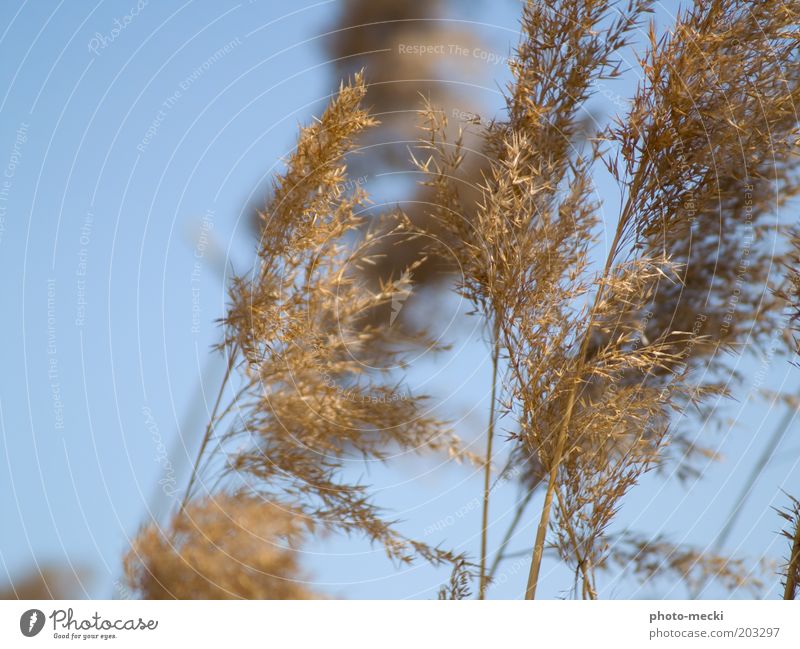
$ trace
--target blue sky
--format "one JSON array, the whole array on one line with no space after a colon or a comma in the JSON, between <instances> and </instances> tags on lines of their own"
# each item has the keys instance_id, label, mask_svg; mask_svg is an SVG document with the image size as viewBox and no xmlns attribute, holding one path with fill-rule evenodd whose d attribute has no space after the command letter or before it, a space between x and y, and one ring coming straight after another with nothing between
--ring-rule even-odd
<instances>
[{"instance_id":1,"label":"blue sky","mask_svg":"<svg viewBox=\"0 0 800 649\"><path fill-rule=\"evenodd\" d=\"M340 5L336 2L148 3L125 0L99 3L8 2L0 28L0 174L0 278L7 308L1 321L3 371L0 375L0 505L4 523L0 537L0 581L19 575L37 561L90 567L86 596L112 597L123 551L149 511L162 512L171 502L157 482L173 471L180 489L221 367L208 359L225 301L219 266L245 270L253 260L248 206L263 200L266 182L294 141L298 125L321 111L339 79L323 45ZM719 443L725 455L697 486L650 480L627 499L620 524L665 532L672 540L706 544L721 526L742 481L784 411L780 406L750 402L755 387L794 389L798 375L783 357L745 361L741 367L752 376L764 369L764 386L753 382L720 414L732 420L720 433L697 431ZM459 539L461 549L475 553L478 546L480 476L461 466L400 461L390 467L354 467L380 487L379 499L410 532L436 540ZM310 545L303 562L316 583L331 594L353 597L432 597L448 574L421 565L399 571L384 559L382 551L358 539L332 537ZM460 316L457 330L461 343L450 357L423 361L411 368L410 383L450 398L441 408L444 415L481 422L488 405L489 360L478 323ZM794 426L763 474L728 547L746 557L780 559L785 553L772 507L785 503L779 489L797 492L799 444ZM490 51L506 56L517 37L518 3L507 1L458 4L447 16L470 23ZM641 588L629 578L602 578L603 595L621 597L681 597L686 591L671 586ZM502 106L498 88L508 77L504 67L487 61L475 93L492 114ZM525 587L527 556L508 561L491 595L518 598ZM501 537L517 494L510 486L497 489L492 537ZM379 201L398 201L407 180L375 177L366 184ZM543 596L560 596L569 585L570 574L548 561ZM616 111L614 96L631 90L636 70L594 100L602 112ZM601 176L596 189L607 200L603 226L612 228L616 190ZM521 551L532 545L535 504L512 547ZM674 4L657 7L658 20L666 20ZM465 310L453 300L441 306L457 314Z\"/></svg>"}]
</instances>

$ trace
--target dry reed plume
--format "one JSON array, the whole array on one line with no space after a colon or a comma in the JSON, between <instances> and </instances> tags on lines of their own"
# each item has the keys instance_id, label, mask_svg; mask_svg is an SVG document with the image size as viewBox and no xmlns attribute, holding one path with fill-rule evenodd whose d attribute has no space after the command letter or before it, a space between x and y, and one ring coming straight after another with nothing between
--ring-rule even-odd
<instances>
[{"instance_id":1,"label":"dry reed plume","mask_svg":"<svg viewBox=\"0 0 800 649\"><path fill-rule=\"evenodd\" d=\"M129 585L148 599L309 599L312 592L297 582L302 578L294 548L313 527L308 520L289 508L254 497L239 495L221 495L194 502L174 517L167 531L151 525L138 536L125 560L125 570Z\"/></svg>"},{"instance_id":2,"label":"dry reed plume","mask_svg":"<svg viewBox=\"0 0 800 649\"><path fill-rule=\"evenodd\" d=\"M800 191L796 154L800 89L797 24L800 2L696 1L663 36L646 25L651 1L562 0L549 5L527 1L502 120L472 123L467 134L449 126L446 114L429 100L420 112L424 134L414 151L414 163L425 178L423 193L432 206L422 222L399 209L367 219L368 197L360 185L347 182L356 144L377 122L362 105L368 88L361 73L340 88L321 118L304 128L261 216L257 267L232 281L222 346L230 362L185 499L167 530L145 529L126 561L130 583L146 596L308 597L312 591L291 582L299 576L296 557L275 538L298 541L302 530L355 532L384 547L390 559L451 565L452 575L440 598L468 598L476 576L478 597L485 597L509 539L530 503L540 503L525 597L536 597L545 550L551 549L574 573L577 596L597 598L599 570L627 569L645 582L662 576L682 580L693 590L713 577L729 589L761 587L746 563L642 533L609 531L626 494L654 469L696 476L714 453L688 434L739 381L730 359L766 344L784 316L786 293L771 290L782 263L797 270L774 214ZM412 350L447 351L423 330L388 326L371 316L409 288L410 278L428 259L454 256L460 273L455 287L486 325L493 370L484 457L470 455L447 424L430 415L429 399L412 393L401 377ZM379 510L367 485L346 480L344 459L353 456L384 461L397 450L467 460L483 472L481 551L475 559L404 536ZM621 75L621 54L641 32L646 34L641 81L626 113L584 139L586 104L601 83ZM524 489L512 525L491 559L488 537L493 482L513 473ZM612 174L622 198L609 240L600 246L601 204L592 181L599 168ZM386 262L387 241L414 242L401 263L371 277L368 270ZM796 591L800 532L795 511L785 592ZM213 478L220 487L198 494L199 483ZM499 440L500 423L510 439Z\"/></svg>"}]
</instances>

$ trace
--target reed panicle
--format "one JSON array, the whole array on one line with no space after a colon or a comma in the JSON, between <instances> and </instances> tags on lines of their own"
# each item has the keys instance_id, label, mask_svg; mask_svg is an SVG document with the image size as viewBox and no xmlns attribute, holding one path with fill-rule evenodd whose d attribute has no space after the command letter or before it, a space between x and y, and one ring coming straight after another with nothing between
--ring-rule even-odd
<instances>
[{"instance_id":1,"label":"reed panicle","mask_svg":"<svg viewBox=\"0 0 800 649\"><path fill-rule=\"evenodd\" d=\"M676 579L685 583L691 592L695 592L713 578L730 591L745 589L758 596L764 585L758 577L754 576L752 567L742 559L734 559L706 552L696 548L677 545L660 536L652 539L629 533L614 540L613 548L608 557L608 563L597 567L609 571L613 563L616 568L632 572L642 584L652 584L657 580Z\"/></svg>"},{"instance_id":2,"label":"reed panicle","mask_svg":"<svg viewBox=\"0 0 800 649\"><path fill-rule=\"evenodd\" d=\"M726 392L718 346L733 348L770 330L780 314L766 287L775 250L764 244L776 189L784 202L799 191L793 150L798 126L793 110L800 87L797 76L795 37L790 31L797 18L797 5L751 12L749 2L701 2L679 16L673 33L659 38L651 26L649 49L642 62L645 76L628 113L595 138L588 149L574 154L569 147L578 124L577 114L597 80L619 74L613 57L649 9L649 3L629 3L624 12L606 2L560 2L556 8L528 2L523 19L523 39L511 68L515 78L508 92L507 121L493 123L486 133L493 159L476 219L465 221L455 174L464 157L459 140L446 142L444 116L426 106L428 157L418 163L437 190L437 217L459 242L464 275L461 291L498 331L508 367L508 410L519 414L519 437L549 477L534 549L527 595L534 597L553 506L557 546L583 579L582 595L594 597L593 570L609 551L604 535L625 493L650 469L662 463L674 413ZM598 162L606 165L625 196L602 270L593 275L588 260L596 231L598 205L591 198L590 172ZM754 309L727 309L731 294L724 280L738 280L743 255L749 276L737 299L759 305ZM710 452L674 435L687 451ZM736 52L734 43L748 43L749 53Z\"/></svg>"},{"instance_id":3,"label":"reed panicle","mask_svg":"<svg viewBox=\"0 0 800 649\"><path fill-rule=\"evenodd\" d=\"M389 448L460 454L458 442L444 423L426 414L425 396L413 396L392 378L394 370L403 366L408 348L422 344L435 347L423 331L410 333L375 325L365 319L371 311L404 290L413 263L401 277L383 282L378 291L369 290L360 271L375 261L375 244L383 237L404 233L409 226L400 214L364 232L353 245L348 238L362 230L363 218L358 212L366 202L365 192L357 186L349 195L341 190L347 174L342 160L350 150L354 136L376 123L359 105L367 91L361 74L349 85L344 85L319 122L303 130L285 172L277 181L272 203L264 213L259 268L253 277L234 281L229 313L225 320L228 346L241 350L246 386L244 399L250 406L240 425L226 434L225 443L240 437L256 440L252 447L230 458L227 472L251 480L259 491L290 493L312 517L331 527L365 533L370 539L383 544L390 558L407 561L418 555L435 562L454 559L452 554L400 537L371 504L365 486L341 481L343 456L350 453L381 461Z\"/></svg>"},{"instance_id":4,"label":"reed panicle","mask_svg":"<svg viewBox=\"0 0 800 649\"><path fill-rule=\"evenodd\" d=\"M313 596L311 590L301 584L303 577L298 565L296 549L314 525L299 512L284 505L241 494L215 496L196 501L174 516L167 530L152 524L140 533L124 560L125 572L129 585L147 599L307 599Z\"/></svg>"}]
</instances>

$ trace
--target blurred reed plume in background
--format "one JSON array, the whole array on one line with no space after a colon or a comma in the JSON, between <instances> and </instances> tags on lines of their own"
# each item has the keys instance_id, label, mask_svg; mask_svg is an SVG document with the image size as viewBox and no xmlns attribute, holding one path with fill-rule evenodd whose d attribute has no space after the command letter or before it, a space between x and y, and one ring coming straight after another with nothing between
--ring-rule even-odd
<instances>
[{"instance_id":1,"label":"blurred reed plume in background","mask_svg":"<svg viewBox=\"0 0 800 649\"><path fill-rule=\"evenodd\" d=\"M796 154L800 87L797 32L800 2L696 1L661 35L648 23L651 1L562 0L552 3L526 2L502 119L452 121L453 91L439 84L394 81L435 78L432 58L387 56L361 73L360 55L408 40L405 29L423 30L427 38L470 41L470 35L435 20L441 4L426 3L421 28L415 4L349 2L333 45L345 82L320 118L303 128L258 222L258 257L253 271L233 278L220 348L229 364L183 503L167 527L146 526L125 560L129 586L145 597L305 598L315 596L294 552L306 536L330 531L364 535L400 564L421 560L453 570L440 598L486 597L511 535L532 504L538 504L525 597L536 597L544 554L551 551L573 572L575 597L596 598L601 571L629 570L642 580L682 580L696 593L712 578L731 590L764 586L747 561L673 543L651 530L613 530L622 499L649 473L698 475L714 454L689 432L742 382L731 361L740 354L765 352L775 332L786 329L787 299L795 305L798 261L775 211L800 192ZM493 367L483 455L477 456L404 380L404 369L417 355L449 353L431 332L435 320L394 323L387 315L414 279L463 296L485 329ZM349 479L344 465L350 457L387 461L403 451L463 462L483 472L480 556L410 538L378 507L369 485ZM621 55L640 31L647 34L641 65L643 78L628 107L609 124L586 123L586 104L600 84L621 75ZM408 204L372 211L364 188L351 180L365 164L390 169L409 150L421 183L410 190ZM488 547L492 486L512 476L523 488L509 531L495 549ZM609 241L601 249L601 209L615 209L595 193L593 176L603 170L613 176L622 196ZM786 514L792 547L783 575L787 599L797 594L800 530L796 508ZM388 139L397 146L369 148Z\"/></svg>"},{"instance_id":2,"label":"blurred reed plume in background","mask_svg":"<svg viewBox=\"0 0 800 649\"><path fill-rule=\"evenodd\" d=\"M304 523L294 510L276 503L266 503L260 499L238 494L194 502L180 515L176 516L169 530L162 530L153 525L141 533L124 563L129 584L146 599L209 599L232 598L261 599L308 599L314 595L297 580L302 578L293 549L313 527L310 523ZM147 558L146 567L138 564L141 558Z\"/></svg>"}]
</instances>

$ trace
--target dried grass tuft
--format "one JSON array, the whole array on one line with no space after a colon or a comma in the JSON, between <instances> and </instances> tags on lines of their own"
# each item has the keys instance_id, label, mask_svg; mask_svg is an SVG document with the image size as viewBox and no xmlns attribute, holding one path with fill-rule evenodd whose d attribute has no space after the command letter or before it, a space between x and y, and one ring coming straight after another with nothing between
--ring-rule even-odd
<instances>
[{"instance_id":1,"label":"dried grass tuft","mask_svg":"<svg viewBox=\"0 0 800 649\"><path fill-rule=\"evenodd\" d=\"M124 561L126 578L130 587L146 599L309 599L315 595L308 587L299 568L296 549L313 527L298 510L245 495L217 495L212 498L195 501L173 517L167 530L152 524L139 534Z\"/></svg>"}]
</instances>

